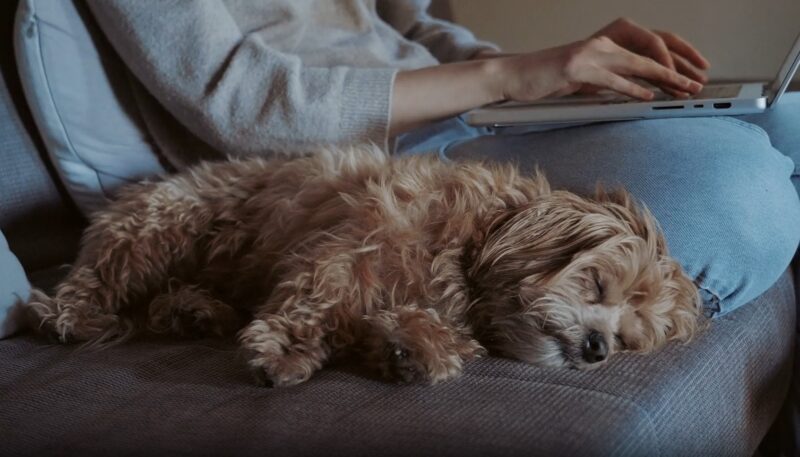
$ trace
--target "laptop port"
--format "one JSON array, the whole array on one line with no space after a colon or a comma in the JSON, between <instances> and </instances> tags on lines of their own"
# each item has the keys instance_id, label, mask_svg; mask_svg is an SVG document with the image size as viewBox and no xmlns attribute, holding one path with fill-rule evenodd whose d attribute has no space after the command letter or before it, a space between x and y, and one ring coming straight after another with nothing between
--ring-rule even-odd
<instances>
[{"instance_id":1,"label":"laptop port","mask_svg":"<svg viewBox=\"0 0 800 457\"><path fill-rule=\"evenodd\" d=\"M714 103L713 106L716 109L727 109L731 108L732 104L729 102L723 102L719 103Z\"/></svg>"},{"instance_id":2,"label":"laptop port","mask_svg":"<svg viewBox=\"0 0 800 457\"><path fill-rule=\"evenodd\" d=\"M683 109L683 105L667 105L665 106L655 106L651 108L654 110L664 110Z\"/></svg>"},{"instance_id":3,"label":"laptop port","mask_svg":"<svg viewBox=\"0 0 800 457\"><path fill-rule=\"evenodd\" d=\"M704 104L696 104L695 103L694 108L704 108Z\"/></svg>"}]
</instances>

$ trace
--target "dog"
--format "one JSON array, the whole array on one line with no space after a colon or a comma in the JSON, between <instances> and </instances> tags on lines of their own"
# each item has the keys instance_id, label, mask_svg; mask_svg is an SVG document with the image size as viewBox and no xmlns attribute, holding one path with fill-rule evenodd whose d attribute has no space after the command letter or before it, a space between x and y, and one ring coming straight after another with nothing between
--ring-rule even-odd
<instances>
[{"instance_id":1,"label":"dog","mask_svg":"<svg viewBox=\"0 0 800 457\"><path fill-rule=\"evenodd\" d=\"M323 151L298 158L251 158L204 164L157 182L144 182L124 189L115 202L92 218L75 265L50 297L36 290L27 306L39 330L63 341L101 346L125 340L140 330L181 335L220 336L236 334L248 366L269 385L286 386L304 382L337 353L355 354L380 376L400 382L436 383L459 376L466 362L488 352L541 366L586 369L601 366L617 351L650 352L672 340L689 341L698 329L700 309L697 287L667 251L665 240L653 216L623 191L598 191L591 199L551 188L541 172L523 176L513 164L446 163L429 156L393 158L375 147Z\"/></svg>"}]
</instances>

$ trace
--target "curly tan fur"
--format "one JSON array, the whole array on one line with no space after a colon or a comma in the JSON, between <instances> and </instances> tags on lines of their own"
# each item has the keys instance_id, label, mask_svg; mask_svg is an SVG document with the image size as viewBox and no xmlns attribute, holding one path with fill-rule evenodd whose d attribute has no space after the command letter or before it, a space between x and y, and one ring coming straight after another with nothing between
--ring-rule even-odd
<instances>
[{"instance_id":1,"label":"curly tan fur","mask_svg":"<svg viewBox=\"0 0 800 457\"><path fill-rule=\"evenodd\" d=\"M490 351L539 365L586 368L600 365L614 352L625 350L648 352L674 339L686 341L696 332L699 308L696 288L666 251L664 239L650 213L639 208L625 192L599 192L593 199L551 189L542 175L521 176L514 166L473 163L446 164L428 156L392 159L377 149L324 151L302 158L249 159L203 165L162 181L130 186L109 209L96 215L85 234L82 250L68 277L58 285L52 298L37 291L28 305L41 329L65 341L83 341L100 346L125 339L140 328L180 334L226 334L235 330L242 315L251 318L237 334L251 369L275 385L292 385L306 380L336 353L352 349L380 374L401 381L438 382L459 375L466 361ZM586 357L590 342L600 340L608 347L600 357Z\"/></svg>"}]
</instances>

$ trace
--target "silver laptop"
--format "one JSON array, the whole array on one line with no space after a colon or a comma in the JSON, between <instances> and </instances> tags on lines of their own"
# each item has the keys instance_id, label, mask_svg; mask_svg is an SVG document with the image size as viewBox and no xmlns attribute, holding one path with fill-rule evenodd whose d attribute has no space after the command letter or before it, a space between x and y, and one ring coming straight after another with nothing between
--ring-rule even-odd
<instances>
[{"instance_id":1,"label":"silver laptop","mask_svg":"<svg viewBox=\"0 0 800 457\"><path fill-rule=\"evenodd\" d=\"M518 125L564 123L678 117L750 114L762 112L776 104L789 85L800 63L800 37L799 35L774 80L769 83L743 83L709 84L698 94L688 99L675 99L656 89L656 98L646 102L609 92L601 92L595 95L577 95L544 99L531 103L506 102L475 109L465 114L466 122L472 125L501 127Z\"/></svg>"}]
</instances>

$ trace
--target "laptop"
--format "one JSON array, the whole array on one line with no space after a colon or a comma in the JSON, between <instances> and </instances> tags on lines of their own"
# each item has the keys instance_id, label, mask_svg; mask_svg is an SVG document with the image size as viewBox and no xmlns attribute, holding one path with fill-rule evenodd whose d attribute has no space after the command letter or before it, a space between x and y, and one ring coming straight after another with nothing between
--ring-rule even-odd
<instances>
[{"instance_id":1,"label":"laptop","mask_svg":"<svg viewBox=\"0 0 800 457\"><path fill-rule=\"evenodd\" d=\"M655 90L655 99L646 102L608 91L604 91L591 95L574 95L555 98L549 98L527 103L505 102L471 110L464 115L467 123L476 126L508 127L517 125L550 124L677 117L732 115L747 114L763 112L776 104L787 89L800 64L800 34L774 80L768 83L741 83L709 84L699 93L687 99L676 99L663 92Z\"/></svg>"}]
</instances>

